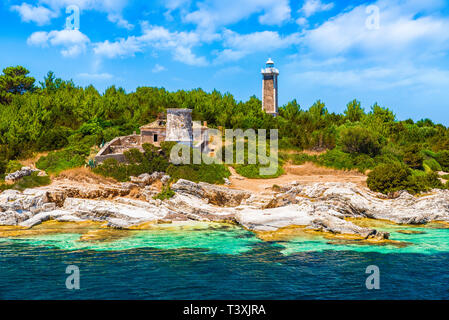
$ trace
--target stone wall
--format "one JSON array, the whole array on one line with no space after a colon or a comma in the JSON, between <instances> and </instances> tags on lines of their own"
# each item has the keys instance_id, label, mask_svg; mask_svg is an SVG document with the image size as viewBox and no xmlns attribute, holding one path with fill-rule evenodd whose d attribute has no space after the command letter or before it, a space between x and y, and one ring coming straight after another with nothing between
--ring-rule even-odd
<instances>
[{"instance_id":1,"label":"stone wall","mask_svg":"<svg viewBox=\"0 0 449 320\"><path fill-rule=\"evenodd\" d=\"M156 128L152 129L145 129L141 131L142 143L142 144L147 143L155 144L155 145L159 146L161 142L165 141L166 139L166 129L164 128ZM157 141L154 141L154 137L155 133L157 136Z\"/></svg>"},{"instance_id":2,"label":"stone wall","mask_svg":"<svg viewBox=\"0 0 449 320\"><path fill-rule=\"evenodd\" d=\"M265 112L270 113L275 113L276 111L275 107L274 94L274 80L273 76L265 76L263 82L264 89L263 96L263 105Z\"/></svg>"},{"instance_id":3,"label":"stone wall","mask_svg":"<svg viewBox=\"0 0 449 320\"><path fill-rule=\"evenodd\" d=\"M166 137L166 141L170 141L183 142L191 143L193 138L192 111L191 109L167 109Z\"/></svg>"}]
</instances>

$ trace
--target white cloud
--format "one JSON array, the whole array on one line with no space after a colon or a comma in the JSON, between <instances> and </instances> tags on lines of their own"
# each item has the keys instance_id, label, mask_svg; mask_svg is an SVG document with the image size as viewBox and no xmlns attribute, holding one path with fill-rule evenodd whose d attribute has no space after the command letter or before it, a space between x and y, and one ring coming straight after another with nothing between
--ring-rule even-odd
<instances>
[{"instance_id":1,"label":"white cloud","mask_svg":"<svg viewBox=\"0 0 449 320\"><path fill-rule=\"evenodd\" d=\"M114 76L108 73L81 73L77 75L78 78L82 78L96 80L108 80L114 78Z\"/></svg>"},{"instance_id":2,"label":"white cloud","mask_svg":"<svg viewBox=\"0 0 449 320\"><path fill-rule=\"evenodd\" d=\"M76 56L85 51L87 45L90 41L89 38L78 30L60 30L62 31L53 30L55 31L45 32L42 31L33 33L27 40L28 45L37 46L57 46L62 47L61 54L66 57L72 57Z\"/></svg>"},{"instance_id":3,"label":"white cloud","mask_svg":"<svg viewBox=\"0 0 449 320\"><path fill-rule=\"evenodd\" d=\"M197 57L192 51L193 47L201 44L199 35L194 32L172 32L165 28L160 26L152 26L147 23L142 23L142 35L137 37L131 36L126 39L120 39L114 42L107 41L94 44L94 50L95 54L109 58L131 56L138 52L142 52L146 47L162 50L166 50L172 52L174 60L190 65L202 66L207 64L207 60L203 57Z\"/></svg>"},{"instance_id":4,"label":"white cloud","mask_svg":"<svg viewBox=\"0 0 449 320\"><path fill-rule=\"evenodd\" d=\"M293 80L311 85L317 85L335 88L368 88L371 90L385 90L403 87L440 87L449 85L449 71L436 68L430 68L418 67L408 64L399 64L399 65L388 67L369 67L346 70L337 70L325 71L321 70L309 71L298 73L292 76Z\"/></svg>"},{"instance_id":5,"label":"white cloud","mask_svg":"<svg viewBox=\"0 0 449 320\"><path fill-rule=\"evenodd\" d=\"M117 13L111 13L109 14L108 15L108 20L112 22L113 23L115 23L120 27L124 28L128 30L132 30L134 27L134 25L130 24L128 21L123 18L121 14Z\"/></svg>"},{"instance_id":6,"label":"white cloud","mask_svg":"<svg viewBox=\"0 0 449 320\"><path fill-rule=\"evenodd\" d=\"M26 3L22 3L21 5L17 5L11 6L11 10L18 12L23 22L33 22L40 26L48 24L52 18L59 16L57 13L45 7L41 6L33 6Z\"/></svg>"},{"instance_id":7,"label":"white cloud","mask_svg":"<svg viewBox=\"0 0 449 320\"><path fill-rule=\"evenodd\" d=\"M122 12L128 3L129 0L41 0L37 1L39 5L35 7L23 2L20 6L16 5L11 7L11 10L19 12L23 21L27 22L32 21L40 25L48 24L52 18L59 16L61 10L65 10L68 6L76 5L80 10L93 10L106 13L108 20L118 25L129 30L133 28L133 25L123 18Z\"/></svg>"},{"instance_id":8,"label":"white cloud","mask_svg":"<svg viewBox=\"0 0 449 320\"><path fill-rule=\"evenodd\" d=\"M308 23L307 19L303 17L301 17L297 19L296 22L299 26L306 26Z\"/></svg>"},{"instance_id":9,"label":"white cloud","mask_svg":"<svg viewBox=\"0 0 449 320\"><path fill-rule=\"evenodd\" d=\"M28 45L41 46L45 46L47 45L48 37L48 33L46 32L40 31L42 32L35 32L27 39L27 43Z\"/></svg>"},{"instance_id":10,"label":"white cloud","mask_svg":"<svg viewBox=\"0 0 449 320\"><path fill-rule=\"evenodd\" d=\"M297 54L289 57L292 62L285 67L284 76L292 80L292 85L302 84L305 92L319 86L320 92L314 94L347 97L359 94L371 96L375 99L387 98L393 101L404 94L410 105L418 105L410 96L421 97L431 97L444 94L449 86L449 70L445 69L447 53L449 46L449 18L442 16L439 12L442 1L436 0L428 2L413 0L379 0L373 4L379 8L380 18L379 29L367 28L366 21L371 13L367 11L367 4L350 8L316 27L304 30L301 36L300 49ZM435 95L428 93L433 91Z\"/></svg>"},{"instance_id":11,"label":"white cloud","mask_svg":"<svg viewBox=\"0 0 449 320\"><path fill-rule=\"evenodd\" d=\"M141 43L133 36L126 39L120 39L114 42L110 42L107 40L103 42L97 43L94 44L94 53L100 56L103 56L109 58L123 57L130 56L134 56L138 52L142 52Z\"/></svg>"},{"instance_id":12,"label":"white cloud","mask_svg":"<svg viewBox=\"0 0 449 320\"><path fill-rule=\"evenodd\" d=\"M231 1L211 0L198 3L197 5L198 9L192 12L187 13L184 17L185 22L192 23L198 26L198 28L212 32L217 28L223 26L236 23L249 17L254 14L259 14L259 23L269 25L280 25L290 19L290 8L288 0L263 0L259 1L249 0Z\"/></svg>"},{"instance_id":13,"label":"white cloud","mask_svg":"<svg viewBox=\"0 0 449 320\"><path fill-rule=\"evenodd\" d=\"M376 59L400 57L412 56L416 59L424 54L436 53L449 47L449 19L440 17L436 15L418 15L425 9L425 5L417 6L417 2L413 0L403 1L386 1L382 0L374 4L380 8L380 20L379 29L375 30L366 27L365 23L368 17L366 10L367 6L363 5L354 8L333 18L316 28L306 31L303 42L306 49L324 55L342 55L352 53L362 53L363 58L371 57Z\"/></svg>"},{"instance_id":14,"label":"white cloud","mask_svg":"<svg viewBox=\"0 0 449 320\"><path fill-rule=\"evenodd\" d=\"M299 33L294 33L287 36L281 36L278 32L272 31L268 31L256 32L248 34L239 34L230 30L225 30L223 34L224 44L225 49L218 53L218 56L216 60L217 63L228 61L233 61L238 60L250 54L257 52L267 52L284 48L294 45L299 44L301 40Z\"/></svg>"},{"instance_id":15,"label":"white cloud","mask_svg":"<svg viewBox=\"0 0 449 320\"><path fill-rule=\"evenodd\" d=\"M195 55L189 47L176 47L175 51L173 56L174 60L181 62L188 65L197 66L204 66L208 64L207 60L203 57L199 57Z\"/></svg>"},{"instance_id":16,"label":"white cloud","mask_svg":"<svg viewBox=\"0 0 449 320\"><path fill-rule=\"evenodd\" d=\"M334 3L322 3L321 0L306 0L303 6L300 10L304 15L307 18L319 12L331 10L334 6Z\"/></svg>"},{"instance_id":17,"label":"white cloud","mask_svg":"<svg viewBox=\"0 0 449 320\"><path fill-rule=\"evenodd\" d=\"M153 67L152 72L154 73L158 73L166 70L166 68L165 67L158 64L157 64Z\"/></svg>"}]
</instances>

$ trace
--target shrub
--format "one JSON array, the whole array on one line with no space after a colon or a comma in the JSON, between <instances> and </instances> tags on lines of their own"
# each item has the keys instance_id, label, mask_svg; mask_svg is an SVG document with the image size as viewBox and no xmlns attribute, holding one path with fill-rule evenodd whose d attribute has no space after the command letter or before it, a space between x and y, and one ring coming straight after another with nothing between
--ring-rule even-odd
<instances>
[{"instance_id":1,"label":"shrub","mask_svg":"<svg viewBox=\"0 0 449 320\"><path fill-rule=\"evenodd\" d=\"M411 170L406 166L398 162L387 164L382 164L373 169L368 175L367 184L370 189L374 191L380 192L385 194L396 191L401 190L407 189L408 185L408 179L411 175Z\"/></svg>"},{"instance_id":2,"label":"shrub","mask_svg":"<svg viewBox=\"0 0 449 320\"><path fill-rule=\"evenodd\" d=\"M424 160L423 163L423 167L428 167L430 170L435 171L442 171L442 169L440 165L435 159L431 158L430 159Z\"/></svg>"},{"instance_id":3,"label":"shrub","mask_svg":"<svg viewBox=\"0 0 449 320\"><path fill-rule=\"evenodd\" d=\"M418 173L414 172L408 179L407 184L407 192L414 194L421 192L429 191L429 190L437 188L441 189L446 188L440 180L438 175L435 173L421 173L423 172Z\"/></svg>"},{"instance_id":4,"label":"shrub","mask_svg":"<svg viewBox=\"0 0 449 320\"><path fill-rule=\"evenodd\" d=\"M8 162L5 160L0 160L0 175L2 175L6 172L7 164Z\"/></svg>"},{"instance_id":5,"label":"shrub","mask_svg":"<svg viewBox=\"0 0 449 320\"><path fill-rule=\"evenodd\" d=\"M12 160L8 162L6 168L5 173L11 173L20 170L22 168L22 164L18 161L14 160Z\"/></svg>"},{"instance_id":6,"label":"shrub","mask_svg":"<svg viewBox=\"0 0 449 320\"><path fill-rule=\"evenodd\" d=\"M436 153L430 150L423 150L422 152L425 156L436 159L438 157L438 153Z\"/></svg>"},{"instance_id":7,"label":"shrub","mask_svg":"<svg viewBox=\"0 0 449 320\"><path fill-rule=\"evenodd\" d=\"M438 175L434 172L428 173L418 170L411 170L402 163L397 162L392 164L382 164L376 167L373 171L369 173L367 181L368 186L371 190L381 192L385 194L396 191L405 190L412 194L428 191L435 188L445 188Z\"/></svg>"},{"instance_id":8,"label":"shrub","mask_svg":"<svg viewBox=\"0 0 449 320\"><path fill-rule=\"evenodd\" d=\"M105 142L108 142L121 135L122 135L118 127L111 127L109 128L104 129L102 134Z\"/></svg>"},{"instance_id":9,"label":"shrub","mask_svg":"<svg viewBox=\"0 0 449 320\"><path fill-rule=\"evenodd\" d=\"M64 170L84 166L89 150L77 148L69 148L64 150L51 152L46 156L40 157L36 163L36 167L49 173L53 173L57 174Z\"/></svg>"},{"instance_id":10,"label":"shrub","mask_svg":"<svg viewBox=\"0 0 449 320\"><path fill-rule=\"evenodd\" d=\"M422 169L423 165L424 157L421 152L421 148L416 144L412 144L414 145L409 146L405 151L403 159L404 163L408 165L410 168L415 169Z\"/></svg>"},{"instance_id":11,"label":"shrub","mask_svg":"<svg viewBox=\"0 0 449 320\"><path fill-rule=\"evenodd\" d=\"M169 174L175 181L179 179L184 179L196 182L205 182L213 184L224 184L224 178L228 178L230 174L229 170L222 164L197 164L175 165L171 164L167 169L167 174Z\"/></svg>"},{"instance_id":12,"label":"shrub","mask_svg":"<svg viewBox=\"0 0 449 320\"><path fill-rule=\"evenodd\" d=\"M313 149L323 150L324 149L331 149L335 147L336 145L336 132L335 127L332 126L332 127L321 130L315 131L312 134L311 141L311 145Z\"/></svg>"},{"instance_id":13,"label":"shrub","mask_svg":"<svg viewBox=\"0 0 449 320\"><path fill-rule=\"evenodd\" d=\"M64 147L68 144L68 138L71 133L70 129L63 127L57 127L43 132L38 141L37 146L38 150L42 151L60 149Z\"/></svg>"},{"instance_id":14,"label":"shrub","mask_svg":"<svg viewBox=\"0 0 449 320\"><path fill-rule=\"evenodd\" d=\"M247 178L260 179L265 179L274 178L278 177L284 173L282 166L278 163L277 169L275 173L271 175L261 175L260 172L260 168L264 167L268 167L265 165L263 166L259 164L257 164L235 165L235 169L237 173Z\"/></svg>"},{"instance_id":15,"label":"shrub","mask_svg":"<svg viewBox=\"0 0 449 320\"><path fill-rule=\"evenodd\" d=\"M112 177L118 181L127 181L129 178L128 172L126 166L126 165L119 163L116 159L110 158L105 160L102 164L98 166L93 169L94 173L100 174L100 175L108 177Z\"/></svg>"},{"instance_id":16,"label":"shrub","mask_svg":"<svg viewBox=\"0 0 449 320\"><path fill-rule=\"evenodd\" d=\"M165 172L171 176L173 180L185 179L197 182L219 183L220 184L224 183L224 178L229 177L231 172L222 164L196 164L176 165L170 164L168 160L173 143L162 144L160 151L154 145L148 144L143 144L144 154L136 149L129 150L124 153L127 163L120 163L116 160L111 158L106 160L100 165L93 169L94 172L104 176L111 177L119 181L128 181L130 176L137 176L143 173L152 173L156 171Z\"/></svg>"},{"instance_id":17,"label":"shrub","mask_svg":"<svg viewBox=\"0 0 449 320\"><path fill-rule=\"evenodd\" d=\"M165 186L160 193L153 197L153 199L157 199L164 200L172 198L175 194L175 193L169 186Z\"/></svg>"},{"instance_id":18,"label":"shrub","mask_svg":"<svg viewBox=\"0 0 449 320\"><path fill-rule=\"evenodd\" d=\"M0 190L13 189L17 190L22 191L28 188L33 188L41 186L49 185L51 182L50 178L47 176L38 176L37 172L33 172L30 176L26 176L22 178L18 181L13 184L0 184Z\"/></svg>"},{"instance_id":19,"label":"shrub","mask_svg":"<svg viewBox=\"0 0 449 320\"><path fill-rule=\"evenodd\" d=\"M436 159L440 165L442 169L443 170L447 172L449 171L449 151L445 150L443 150L437 154L437 158Z\"/></svg>"},{"instance_id":20,"label":"shrub","mask_svg":"<svg viewBox=\"0 0 449 320\"><path fill-rule=\"evenodd\" d=\"M291 162L295 165L301 165L307 162L317 162L318 159L317 156L314 156L303 153L298 153L300 154L290 154L286 156L284 160L286 160L293 161Z\"/></svg>"},{"instance_id":21,"label":"shrub","mask_svg":"<svg viewBox=\"0 0 449 320\"><path fill-rule=\"evenodd\" d=\"M380 153L381 147L379 143L377 138L372 135L367 129L360 127L349 127L341 130L340 135L340 143L342 147L342 151L349 153L362 153L374 156Z\"/></svg>"},{"instance_id":22,"label":"shrub","mask_svg":"<svg viewBox=\"0 0 449 320\"><path fill-rule=\"evenodd\" d=\"M350 154L344 152L337 148L335 148L318 157L318 163L321 165L338 169L350 169L354 168L353 160L352 159Z\"/></svg>"}]
</instances>

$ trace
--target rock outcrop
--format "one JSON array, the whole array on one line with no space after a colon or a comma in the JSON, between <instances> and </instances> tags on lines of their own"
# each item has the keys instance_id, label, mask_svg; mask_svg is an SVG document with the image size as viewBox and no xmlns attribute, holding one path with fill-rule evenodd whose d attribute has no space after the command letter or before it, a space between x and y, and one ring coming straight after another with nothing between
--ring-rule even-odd
<instances>
[{"instance_id":1,"label":"rock outcrop","mask_svg":"<svg viewBox=\"0 0 449 320\"><path fill-rule=\"evenodd\" d=\"M33 172L41 172L41 171L37 169L33 169L28 167L23 167L19 170L14 172L7 175L6 174L5 181L16 181L26 176L30 176Z\"/></svg>"},{"instance_id":2,"label":"rock outcrop","mask_svg":"<svg viewBox=\"0 0 449 320\"><path fill-rule=\"evenodd\" d=\"M240 205L243 200L250 197L250 193L245 191L231 189L224 187L210 184L202 182L196 183L187 180L181 179L171 186L172 190L180 194L189 194L194 196L198 198L207 199L210 204L219 205L217 206L234 207Z\"/></svg>"},{"instance_id":3,"label":"rock outcrop","mask_svg":"<svg viewBox=\"0 0 449 320\"><path fill-rule=\"evenodd\" d=\"M130 179L131 182L140 186L140 187L144 187L150 185L155 182L155 181L160 180L164 183L163 179L167 179L164 177L168 177L169 180L171 176L166 176L164 172L154 172L151 174L145 173L140 175L137 177L131 176Z\"/></svg>"},{"instance_id":4,"label":"rock outcrop","mask_svg":"<svg viewBox=\"0 0 449 320\"><path fill-rule=\"evenodd\" d=\"M434 190L426 195L415 197L405 192L400 192L392 199L349 183L317 183L310 185L302 185L293 183L280 187L277 192L262 194L252 194L248 192L205 183L196 183L182 179L170 186L176 195L169 200L154 200L153 195L158 191L148 184L138 191L145 196L138 200L126 197L134 187L138 189L140 182L90 188L74 186L54 185L23 191L7 190L0 194L0 225L18 225L30 227L50 219L61 221L77 221L86 220L103 221L112 228L125 228L148 221L196 220L213 221L233 221L251 230L260 231L273 231L290 226L300 226L329 233L354 235L366 239L388 239L388 233L358 226L345 218L352 217L363 217L388 220L402 224L421 224L436 220L449 222L449 190ZM138 177L142 181L151 181L147 175Z\"/></svg>"}]
</instances>

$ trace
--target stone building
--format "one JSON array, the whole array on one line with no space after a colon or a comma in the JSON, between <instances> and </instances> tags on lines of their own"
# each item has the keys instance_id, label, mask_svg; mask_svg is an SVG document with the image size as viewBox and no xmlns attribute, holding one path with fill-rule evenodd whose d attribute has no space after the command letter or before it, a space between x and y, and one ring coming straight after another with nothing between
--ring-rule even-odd
<instances>
[{"instance_id":1,"label":"stone building","mask_svg":"<svg viewBox=\"0 0 449 320\"><path fill-rule=\"evenodd\" d=\"M189 145L194 148L198 148L203 152L208 152L208 144L207 123L203 121L203 125L197 121L192 121L191 109L173 109L167 109L167 114L160 114L156 120L146 125L140 127L140 134L136 134L118 137L105 144L95 157L96 164L100 163L109 158L113 158L121 162L125 162L124 152L133 148L143 151L142 144L149 143L158 146L164 141L171 141Z\"/></svg>"},{"instance_id":2,"label":"stone building","mask_svg":"<svg viewBox=\"0 0 449 320\"><path fill-rule=\"evenodd\" d=\"M262 78L263 78L262 85L262 107L265 112L274 116L277 116L278 112L278 80L279 70L274 67L274 63L270 57L266 63L266 68L261 70Z\"/></svg>"},{"instance_id":3,"label":"stone building","mask_svg":"<svg viewBox=\"0 0 449 320\"><path fill-rule=\"evenodd\" d=\"M141 143L150 143L159 146L161 142L165 141L166 133L166 121L165 114L160 114L156 120L146 125L140 127Z\"/></svg>"}]
</instances>

